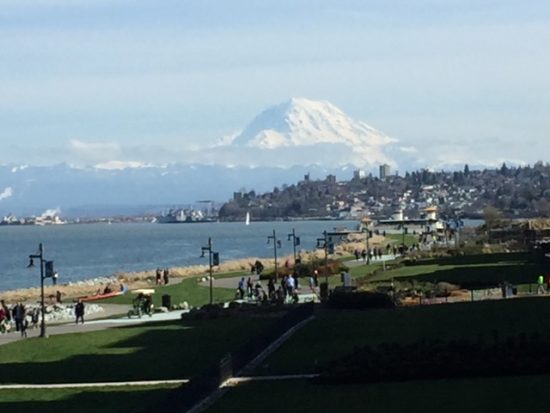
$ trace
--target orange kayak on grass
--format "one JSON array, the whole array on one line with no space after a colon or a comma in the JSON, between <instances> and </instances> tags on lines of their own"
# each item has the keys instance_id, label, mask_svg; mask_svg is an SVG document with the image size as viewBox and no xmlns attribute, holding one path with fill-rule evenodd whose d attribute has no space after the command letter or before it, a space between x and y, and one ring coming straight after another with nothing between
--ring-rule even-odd
<instances>
[{"instance_id":1,"label":"orange kayak on grass","mask_svg":"<svg viewBox=\"0 0 550 413\"><path fill-rule=\"evenodd\" d=\"M77 297L81 300L85 302L88 301L92 301L99 300L112 297L118 296L124 294L120 291L114 291L116 292L112 292L105 294L100 294Z\"/></svg>"}]
</instances>

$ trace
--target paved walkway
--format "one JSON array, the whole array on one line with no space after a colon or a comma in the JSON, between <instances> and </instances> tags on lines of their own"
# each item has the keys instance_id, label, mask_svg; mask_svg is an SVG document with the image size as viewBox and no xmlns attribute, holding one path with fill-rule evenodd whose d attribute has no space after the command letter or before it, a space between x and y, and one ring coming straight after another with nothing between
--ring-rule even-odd
<instances>
[{"instance_id":1,"label":"paved walkway","mask_svg":"<svg viewBox=\"0 0 550 413\"><path fill-rule=\"evenodd\" d=\"M374 258L370 260L370 265L389 261L393 260L398 257L398 255L388 254L383 254L381 258ZM344 264L349 267L356 267L363 266L367 265L365 261L361 258L358 260L354 260L356 259L345 261Z\"/></svg>"},{"instance_id":2,"label":"paved walkway","mask_svg":"<svg viewBox=\"0 0 550 413\"><path fill-rule=\"evenodd\" d=\"M292 375L284 375L254 376L248 376L232 377L222 384L222 387L234 387L240 384L256 381L268 381L291 380L310 379L314 378L319 377L319 374L296 374Z\"/></svg>"},{"instance_id":3,"label":"paved walkway","mask_svg":"<svg viewBox=\"0 0 550 413\"><path fill-rule=\"evenodd\" d=\"M187 413L200 413L204 411L214 404L218 400L228 391L228 388L253 379L248 375L253 372L266 358L274 352L297 331L314 319L314 315L310 317L298 323L285 332L277 339L268 346L256 357L244 367L241 371L237 372L236 377L230 378L223 383L212 393L192 408L187 411ZM278 376L287 379L292 376ZM293 379L299 378L294 375ZM270 376L272 380L274 376Z\"/></svg>"},{"instance_id":4,"label":"paved walkway","mask_svg":"<svg viewBox=\"0 0 550 413\"><path fill-rule=\"evenodd\" d=\"M173 311L165 313L154 313L151 317L147 316L140 318L134 317L130 318L123 316L127 313L131 306L114 304L101 304L105 308L105 312L97 313L90 317L91 320L77 325L71 322L67 323L47 324L47 336L71 333L95 331L127 325L132 325L149 322L176 320L181 318L181 314L187 312L188 310ZM4 334L0 334L0 345L22 340L25 339L21 337L19 332L14 331ZM27 329L28 338L38 337L40 333L40 328ZM96 319L99 317L117 317L115 318Z\"/></svg>"},{"instance_id":5,"label":"paved walkway","mask_svg":"<svg viewBox=\"0 0 550 413\"><path fill-rule=\"evenodd\" d=\"M190 379L181 379L179 380L157 380L135 381L109 382L79 383L67 383L45 384L14 384L0 385L0 390L13 389L44 389L67 388L80 388L103 387L139 386L151 386L167 384L181 384L188 383Z\"/></svg>"},{"instance_id":6,"label":"paved walkway","mask_svg":"<svg viewBox=\"0 0 550 413\"><path fill-rule=\"evenodd\" d=\"M216 279L214 275L213 287L218 288L224 288L233 289L236 291L240 280L244 277L246 283L249 277L250 277L254 285L259 280L259 276L255 274L250 274L248 275ZM343 263L349 267L355 267L371 265L386 261L394 260L397 256L390 254L385 254L380 258L372 259L368 265L361 257L359 260L348 260ZM309 288L307 285L307 280L302 278L301 283L302 290L307 293L309 292ZM209 280L202 282L199 285L207 287L209 286ZM267 288L267 281L262 279L261 283L264 288Z\"/></svg>"}]
</instances>

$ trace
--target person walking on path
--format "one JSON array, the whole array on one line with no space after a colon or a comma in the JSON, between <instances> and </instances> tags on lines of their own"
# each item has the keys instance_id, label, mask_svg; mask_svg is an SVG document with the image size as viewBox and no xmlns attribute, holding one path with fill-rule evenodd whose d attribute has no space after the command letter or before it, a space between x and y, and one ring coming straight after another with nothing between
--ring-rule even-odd
<instances>
[{"instance_id":1,"label":"person walking on path","mask_svg":"<svg viewBox=\"0 0 550 413\"><path fill-rule=\"evenodd\" d=\"M543 275L539 275L537 281L538 286L537 290L537 294L545 294L544 283L544 277Z\"/></svg>"},{"instance_id":2,"label":"person walking on path","mask_svg":"<svg viewBox=\"0 0 550 413\"><path fill-rule=\"evenodd\" d=\"M21 323L21 337L23 338L27 338L27 332L28 322L27 317L25 312L25 315Z\"/></svg>"},{"instance_id":3,"label":"person walking on path","mask_svg":"<svg viewBox=\"0 0 550 413\"><path fill-rule=\"evenodd\" d=\"M75 315L76 319L75 320L75 324L78 324L79 319L80 319L82 324L84 324L84 312L85 312L84 308L84 304L80 298L75 306Z\"/></svg>"},{"instance_id":4,"label":"person walking on path","mask_svg":"<svg viewBox=\"0 0 550 413\"><path fill-rule=\"evenodd\" d=\"M162 273L160 268L157 268L156 271L156 275L155 279L156 285L160 285L161 283L161 279Z\"/></svg>"},{"instance_id":5,"label":"person walking on path","mask_svg":"<svg viewBox=\"0 0 550 413\"><path fill-rule=\"evenodd\" d=\"M239 297L241 300L245 297L244 296L245 281L244 277L242 277L238 284L238 289Z\"/></svg>"},{"instance_id":6,"label":"person walking on path","mask_svg":"<svg viewBox=\"0 0 550 413\"><path fill-rule=\"evenodd\" d=\"M268 295L270 299L273 299L274 297L275 289L275 285L273 277L271 277L268 282Z\"/></svg>"},{"instance_id":7,"label":"person walking on path","mask_svg":"<svg viewBox=\"0 0 550 413\"><path fill-rule=\"evenodd\" d=\"M21 301L18 301L17 305L14 308L13 312L16 329L16 331L21 331L22 329L22 325L23 321L25 318L26 314L25 307Z\"/></svg>"},{"instance_id":8,"label":"person walking on path","mask_svg":"<svg viewBox=\"0 0 550 413\"><path fill-rule=\"evenodd\" d=\"M7 318L7 321L11 321L11 314L10 310L6 304L4 299L3 299L1 300L0 301L0 307L3 309L4 313L4 317Z\"/></svg>"},{"instance_id":9,"label":"person walking on path","mask_svg":"<svg viewBox=\"0 0 550 413\"><path fill-rule=\"evenodd\" d=\"M169 269L167 268L165 268L163 272L163 280L165 285L167 285L169 282Z\"/></svg>"}]
</instances>

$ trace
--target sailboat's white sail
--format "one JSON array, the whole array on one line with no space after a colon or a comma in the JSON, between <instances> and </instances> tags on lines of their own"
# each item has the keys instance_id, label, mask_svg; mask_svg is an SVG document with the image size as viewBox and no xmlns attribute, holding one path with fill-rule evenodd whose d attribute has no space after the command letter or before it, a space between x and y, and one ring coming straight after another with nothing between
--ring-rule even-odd
<instances>
[{"instance_id":1,"label":"sailboat's white sail","mask_svg":"<svg viewBox=\"0 0 550 413\"><path fill-rule=\"evenodd\" d=\"M249 225L250 223L250 213L248 212L247 211L245 221L245 225Z\"/></svg>"}]
</instances>

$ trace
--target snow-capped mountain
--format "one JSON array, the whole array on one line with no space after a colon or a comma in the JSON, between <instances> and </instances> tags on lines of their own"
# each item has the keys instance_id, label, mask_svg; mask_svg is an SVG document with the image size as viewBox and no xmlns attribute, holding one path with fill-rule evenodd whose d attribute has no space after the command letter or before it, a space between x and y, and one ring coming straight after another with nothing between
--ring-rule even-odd
<instances>
[{"instance_id":1,"label":"snow-capped mountain","mask_svg":"<svg viewBox=\"0 0 550 413\"><path fill-rule=\"evenodd\" d=\"M395 164L384 152L384 146L396 141L363 122L353 120L337 107L326 101L317 101L301 98L293 98L288 101L267 109L257 116L241 133L236 136L230 144L234 147L251 148L262 151L276 151L280 149L306 149L310 158L325 159L327 149L331 152L333 164L352 164L359 167L374 166L383 163ZM299 158L303 161L304 151Z\"/></svg>"},{"instance_id":2,"label":"snow-capped mountain","mask_svg":"<svg viewBox=\"0 0 550 413\"><path fill-rule=\"evenodd\" d=\"M46 209L57 208L66 214L68 210L85 206L123 206L128 213L137 205L175 205L207 199L223 202L230 198L233 192L245 188L259 192L271 190L276 186L298 182L308 172L313 179L321 179L332 173L339 179L351 179L354 169L362 169L373 172L382 163L395 164L385 151L390 149L392 139L364 123L353 120L329 102L295 98L263 111L240 133L233 138L213 147L194 149L178 154L178 158L189 160L156 166L144 157L132 158L132 152L118 146L113 159L106 158L93 166L75 167L65 164L49 166L34 166L0 165L0 216L12 212L16 214L39 214ZM78 147L93 148L98 145L79 143ZM117 157L124 154L123 160Z\"/></svg>"}]
</instances>

